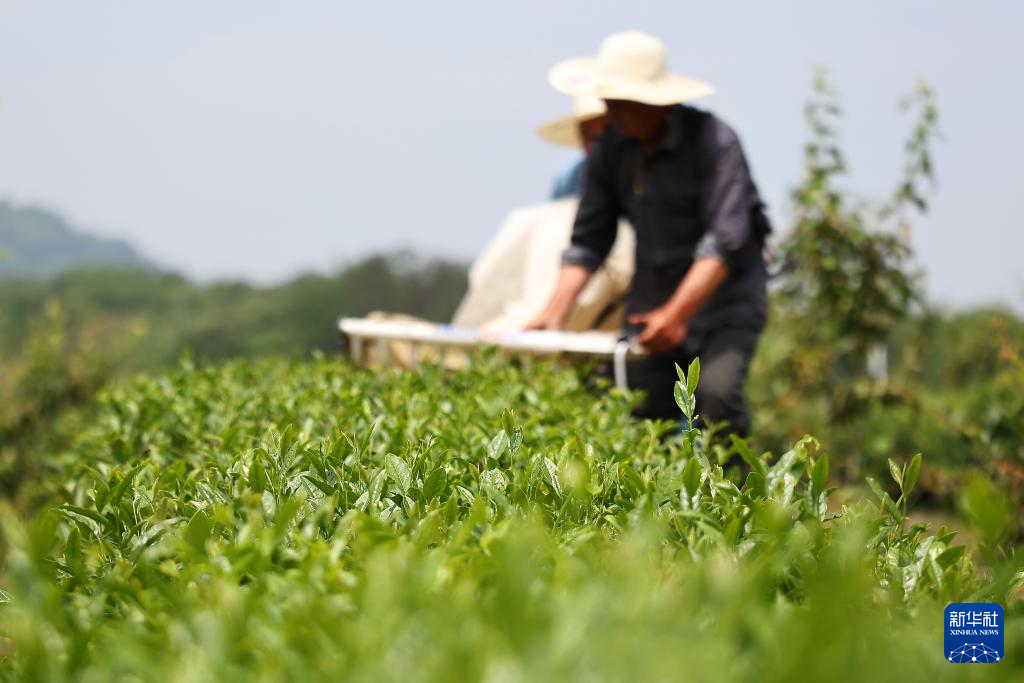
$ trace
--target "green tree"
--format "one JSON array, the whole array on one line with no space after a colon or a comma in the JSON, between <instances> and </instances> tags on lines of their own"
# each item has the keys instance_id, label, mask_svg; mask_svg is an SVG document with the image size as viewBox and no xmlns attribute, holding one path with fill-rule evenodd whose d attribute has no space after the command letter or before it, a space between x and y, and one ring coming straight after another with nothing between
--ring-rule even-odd
<instances>
[{"instance_id":1,"label":"green tree","mask_svg":"<svg viewBox=\"0 0 1024 683\"><path fill-rule=\"evenodd\" d=\"M911 212L927 210L926 189L933 179L930 145L937 132L938 117L934 94L924 82L919 83L914 93L903 102L903 107L916 113L917 119L905 147L907 160L903 175L891 198L878 202L855 201L839 184L849 169L839 144L838 127L841 111L836 93L822 71L816 74L806 114L811 136L804 149L805 176L792 193L796 221L779 246L781 265L772 309L773 325L763 345L758 370L771 378L766 389L776 413L767 420L768 425L799 425L803 432L856 421L880 401L899 401L901 393L881 372L871 372L870 356L884 350L896 325L908 318L921 298L918 276L914 270L909 242ZM847 463L853 474L859 469L858 444L845 444L851 456Z\"/></svg>"}]
</instances>

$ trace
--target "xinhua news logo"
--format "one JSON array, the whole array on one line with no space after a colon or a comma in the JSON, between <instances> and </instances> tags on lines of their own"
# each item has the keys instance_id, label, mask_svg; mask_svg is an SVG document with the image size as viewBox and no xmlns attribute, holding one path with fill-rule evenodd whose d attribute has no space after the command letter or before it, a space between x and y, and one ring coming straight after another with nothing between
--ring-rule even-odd
<instances>
[{"instance_id":1,"label":"xinhua news logo","mask_svg":"<svg viewBox=\"0 0 1024 683\"><path fill-rule=\"evenodd\" d=\"M952 603L945 608L945 658L951 663L998 663L1004 656L1004 611L1000 605L992 603Z\"/></svg>"}]
</instances>

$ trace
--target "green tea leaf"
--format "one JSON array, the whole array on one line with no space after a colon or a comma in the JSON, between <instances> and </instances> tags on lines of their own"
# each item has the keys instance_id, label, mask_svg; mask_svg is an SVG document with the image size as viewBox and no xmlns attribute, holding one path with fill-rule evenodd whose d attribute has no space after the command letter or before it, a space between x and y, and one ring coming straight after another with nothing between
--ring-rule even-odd
<instances>
[{"instance_id":1,"label":"green tea leaf","mask_svg":"<svg viewBox=\"0 0 1024 683\"><path fill-rule=\"evenodd\" d=\"M441 496L445 489L447 482L447 476L444 468L437 468L430 473L424 482L422 492L422 502L426 503Z\"/></svg>"},{"instance_id":2,"label":"green tea leaf","mask_svg":"<svg viewBox=\"0 0 1024 683\"><path fill-rule=\"evenodd\" d=\"M620 479L626 488L631 499L637 499L646 492L646 486L640 476L633 467L626 463L619 463L619 473Z\"/></svg>"},{"instance_id":3,"label":"green tea leaf","mask_svg":"<svg viewBox=\"0 0 1024 683\"><path fill-rule=\"evenodd\" d=\"M94 497L95 508L100 511L103 510L109 498L110 492L110 488L106 483L101 483L95 488Z\"/></svg>"},{"instance_id":4,"label":"green tea leaf","mask_svg":"<svg viewBox=\"0 0 1024 683\"><path fill-rule=\"evenodd\" d=\"M500 469L489 469L482 473L480 481L484 486L492 488L496 490L503 491L506 486L506 480Z\"/></svg>"},{"instance_id":5,"label":"green tea leaf","mask_svg":"<svg viewBox=\"0 0 1024 683\"><path fill-rule=\"evenodd\" d=\"M513 411L509 408L504 408L501 414L501 423L504 431L509 439L511 439L515 430L515 420Z\"/></svg>"},{"instance_id":6,"label":"green tea leaf","mask_svg":"<svg viewBox=\"0 0 1024 683\"><path fill-rule=\"evenodd\" d=\"M184 534L184 538L193 549L198 552L205 552L205 543L210 536L213 529L213 524L205 512L199 509L185 527Z\"/></svg>"},{"instance_id":7,"label":"green tea leaf","mask_svg":"<svg viewBox=\"0 0 1024 683\"><path fill-rule=\"evenodd\" d=\"M544 469L543 469L545 480L558 496L562 496L562 488L558 476L558 469L554 462L544 456L543 461Z\"/></svg>"},{"instance_id":8,"label":"green tea leaf","mask_svg":"<svg viewBox=\"0 0 1024 683\"><path fill-rule=\"evenodd\" d=\"M499 431L491 440L488 444L487 451L488 458L496 461L501 459L509 445L509 435L504 431Z\"/></svg>"},{"instance_id":9,"label":"green tea leaf","mask_svg":"<svg viewBox=\"0 0 1024 683\"><path fill-rule=\"evenodd\" d=\"M944 551L936 557L936 561L942 569L947 569L955 564L964 554L966 550L966 546L953 546Z\"/></svg>"},{"instance_id":10,"label":"green tea leaf","mask_svg":"<svg viewBox=\"0 0 1024 683\"><path fill-rule=\"evenodd\" d=\"M822 455L812 464L812 480L813 490L817 493L823 492L827 486L830 472L829 469L829 460L827 455Z\"/></svg>"},{"instance_id":11,"label":"green tea leaf","mask_svg":"<svg viewBox=\"0 0 1024 683\"><path fill-rule=\"evenodd\" d=\"M385 469L378 470L372 477L368 489L367 509L374 508L379 501L381 497L387 476L386 466Z\"/></svg>"},{"instance_id":12,"label":"green tea leaf","mask_svg":"<svg viewBox=\"0 0 1024 683\"><path fill-rule=\"evenodd\" d=\"M257 493L261 493L267 490L270 485L270 480L262 463L262 459L257 452L255 453L249 469L248 484L249 488Z\"/></svg>"},{"instance_id":13,"label":"green tea leaf","mask_svg":"<svg viewBox=\"0 0 1024 683\"><path fill-rule=\"evenodd\" d=\"M755 454L749 443L735 434L729 434L730 440L733 450L740 455L741 458L753 472L757 472L763 475L766 469L764 463Z\"/></svg>"},{"instance_id":14,"label":"green tea leaf","mask_svg":"<svg viewBox=\"0 0 1024 683\"><path fill-rule=\"evenodd\" d=\"M696 458L690 458L684 468L682 474L683 484L687 497L692 497L697 491L699 487L702 471L700 466Z\"/></svg>"},{"instance_id":15,"label":"green tea leaf","mask_svg":"<svg viewBox=\"0 0 1024 683\"><path fill-rule=\"evenodd\" d=\"M332 495L335 491L331 486L324 481L315 477L308 475L304 475L304 479L314 485L320 491L327 495Z\"/></svg>"},{"instance_id":16,"label":"green tea leaf","mask_svg":"<svg viewBox=\"0 0 1024 683\"><path fill-rule=\"evenodd\" d=\"M694 396L698 386L701 368L699 358L694 358L688 367L686 381L688 395Z\"/></svg>"},{"instance_id":17,"label":"green tea leaf","mask_svg":"<svg viewBox=\"0 0 1024 683\"><path fill-rule=\"evenodd\" d=\"M866 477L865 480L872 492L879 498L880 502L882 498L887 497L887 494L883 490L876 480L872 477Z\"/></svg>"},{"instance_id":18,"label":"green tea leaf","mask_svg":"<svg viewBox=\"0 0 1024 683\"><path fill-rule=\"evenodd\" d=\"M888 461L889 470L892 478L903 491L903 477L901 469L895 461L890 458Z\"/></svg>"},{"instance_id":19,"label":"green tea leaf","mask_svg":"<svg viewBox=\"0 0 1024 683\"><path fill-rule=\"evenodd\" d=\"M289 423L284 429L280 438L280 452L282 457L289 455L296 441L296 430L293 424Z\"/></svg>"},{"instance_id":20,"label":"green tea leaf","mask_svg":"<svg viewBox=\"0 0 1024 683\"><path fill-rule=\"evenodd\" d=\"M385 459L385 464L388 475L393 482L397 484L400 489L403 493L407 493L411 485L412 477L411 472L406 462L399 457L393 454L388 454Z\"/></svg>"},{"instance_id":21,"label":"green tea leaf","mask_svg":"<svg viewBox=\"0 0 1024 683\"><path fill-rule=\"evenodd\" d=\"M682 382L676 382L673 391L675 401L680 410L685 414L689 411L689 398L686 393L685 386Z\"/></svg>"},{"instance_id":22,"label":"green tea leaf","mask_svg":"<svg viewBox=\"0 0 1024 683\"><path fill-rule=\"evenodd\" d=\"M767 496L767 486L765 478L763 474L757 471L751 471L747 476L744 485L744 489L757 498L763 498Z\"/></svg>"},{"instance_id":23,"label":"green tea leaf","mask_svg":"<svg viewBox=\"0 0 1024 683\"><path fill-rule=\"evenodd\" d=\"M921 467L922 457L919 452L912 458L905 471L903 485L903 492L904 496L909 496L913 489L917 481Z\"/></svg>"},{"instance_id":24,"label":"green tea leaf","mask_svg":"<svg viewBox=\"0 0 1024 683\"><path fill-rule=\"evenodd\" d=\"M67 561L73 561L79 559L82 541L81 535L78 526L73 526L69 531L67 540L64 549L64 556Z\"/></svg>"},{"instance_id":25,"label":"green tea leaf","mask_svg":"<svg viewBox=\"0 0 1024 683\"><path fill-rule=\"evenodd\" d=\"M118 485L113 489L107 502L110 507L116 507L120 500L131 485L135 477L138 473L145 465L145 463L140 463L134 467L126 474L122 478Z\"/></svg>"},{"instance_id":26,"label":"green tea leaf","mask_svg":"<svg viewBox=\"0 0 1024 683\"><path fill-rule=\"evenodd\" d=\"M513 432L510 438L509 448L511 455L515 456L521 447L523 440L522 428L516 427Z\"/></svg>"}]
</instances>

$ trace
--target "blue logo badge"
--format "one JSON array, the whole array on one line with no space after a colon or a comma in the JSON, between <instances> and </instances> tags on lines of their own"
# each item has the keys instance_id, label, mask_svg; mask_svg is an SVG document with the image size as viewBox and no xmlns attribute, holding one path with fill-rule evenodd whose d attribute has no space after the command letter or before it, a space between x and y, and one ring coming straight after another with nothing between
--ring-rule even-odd
<instances>
[{"instance_id":1,"label":"blue logo badge","mask_svg":"<svg viewBox=\"0 0 1024 683\"><path fill-rule=\"evenodd\" d=\"M1000 605L992 603L952 603L945 608L945 658L951 663L998 663L1004 656L1004 611Z\"/></svg>"}]
</instances>

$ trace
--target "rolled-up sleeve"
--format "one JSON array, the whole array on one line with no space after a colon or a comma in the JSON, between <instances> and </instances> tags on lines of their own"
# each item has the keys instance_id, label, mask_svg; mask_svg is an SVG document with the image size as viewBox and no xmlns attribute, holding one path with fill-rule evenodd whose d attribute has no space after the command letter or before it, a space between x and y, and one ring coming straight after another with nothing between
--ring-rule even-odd
<instances>
[{"instance_id":1,"label":"rolled-up sleeve","mask_svg":"<svg viewBox=\"0 0 1024 683\"><path fill-rule=\"evenodd\" d=\"M562 265L579 265L595 272L602 264L611 250L616 238L619 212L613 189L599 151L595 150L588 159L582 173L581 195L569 245L562 255Z\"/></svg>"},{"instance_id":2,"label":"rolled-up sleeve","mask_svg":"<svg viewBox=\"0 0 1024 683\"><path fill-rule=\"evenodd\" d=\"M716 132L714 138L715 152L707 181L704 187L703 216L706 229L694 252L694 258L717 257L731 267L739 265L750 244L756 237L753 224L754 210L760 201L738 138L729 128L723 125Z\"/></svg>"}]
</instances>

